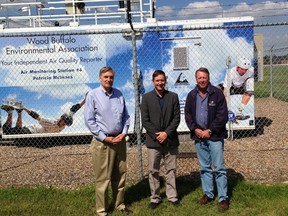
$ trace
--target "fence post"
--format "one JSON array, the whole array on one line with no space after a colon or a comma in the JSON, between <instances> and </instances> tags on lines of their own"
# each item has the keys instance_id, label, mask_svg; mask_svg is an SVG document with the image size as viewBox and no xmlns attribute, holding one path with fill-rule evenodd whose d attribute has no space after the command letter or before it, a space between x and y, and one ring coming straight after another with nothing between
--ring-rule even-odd
<instances>
[{"instance_id":1,"label":"fence post","mask_svg":"<svg viewBox=\"0 0 288 216\"><path fill-rule=\"evenodd\" d=\"M141 139L140 120L140 112L139 114L140 108L140 101L139 88L139 84L138 79L139 81L139 76L137 66L137 59L136 40L136 33L133 29L131 36L132 40L132 48L133 68L133 73L132 78L133 76L133 82L135 98L135 120L134 118L135 123L135 125L134 123L135 128L137 143L138 150L139 176L142 181L143 178L143 174L142 155L142 146Z\"/></svg>"},{"instance_id":2,"label":"fence post","mask_svg":"<svg viewBox=\"0 0 288 216\"><path fill-rule=\"evenodd\" d=\"M273 49L274 45L270 48L269 52L270 56L270 97L273 97L273 77L272 73L273 69L272 70L273 60Z\"/></svg>"}]
</instances>

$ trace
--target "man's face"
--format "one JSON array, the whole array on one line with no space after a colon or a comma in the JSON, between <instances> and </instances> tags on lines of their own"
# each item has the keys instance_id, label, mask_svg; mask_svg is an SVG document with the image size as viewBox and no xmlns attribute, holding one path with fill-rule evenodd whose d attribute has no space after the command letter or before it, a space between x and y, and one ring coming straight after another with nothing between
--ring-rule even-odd
<instances>
[{"instance_id":1,"label":"man's face","mask_svg":"<svg viewBox=\"0 0 288 216\"><path fill-rule=\"evenodd\" d=\"M156 90L160 92L165 90L166 80L164 75L162 74L161 74L157 76L155 77L154 77L153 81L152 81Z\"/></svg>"},{"instance_id":2,"label":"man's face","mask_svg":"<svg viewBox=\"0 0 288 216\"><path fill-rule=\"evenodd\" d=\"M244 69L240 67L237 67L236 69L239 75L242 76L246 73L248 69Z\"/></svg>"},{"instance_id":3,"label":"man's face","mask_svg":"<svg viewBox=\"0 0 288 216\"><path fill-rule=\"evenodd\" d=\"M196 76L196 81L197 83L199 88L202 89L206 89L209 83L209 77L207 73L201 71L197 71Z\"/></svg>"},{"instance_id":4,"label":"man's face","mask_svg":"<svg viewBox=\"0 0 288 216\"><path fill-rule=\"evenodd\" d=\"M100 77L100 83L104 88L105 89L110 89L112 87L114 79L114 73L112 71L108 71L106 72L101 74Z\"/></svg>"},{"instance_id":5,"label":"man's face","mask_svg":"<svg viewBox=\"0 0 288 216\"><path fill-rule=\"evenodd\" d=\"M63 119L61 118L58 122L58 126L61 127L66 126L66 125Z\"/></svg>"}]
</instances>

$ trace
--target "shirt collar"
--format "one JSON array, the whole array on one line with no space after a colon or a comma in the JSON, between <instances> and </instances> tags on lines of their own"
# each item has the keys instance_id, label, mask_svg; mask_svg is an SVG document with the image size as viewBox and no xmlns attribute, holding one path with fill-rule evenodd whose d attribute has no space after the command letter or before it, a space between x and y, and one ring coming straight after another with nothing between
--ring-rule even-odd
<instances>
[{"instance_id":1,"label":"shirt collar","mask_svg":"<svg viewBox=\"0 0 288 216\"><path fill-rule=\"evenodd\" d=\"M209 95L210 93L210 83L209 83L207 88L206 91ZM197 84L197 93L199 93L199 88Z\"/></svg>"},{"instance_id":2,"label":"shirt collar","mask_svg":"<svg viewBox=\"0 0 288 216\"><path fill-rule=\"evenodd\" d=\"M165 98L163 97L167 94L167 90L164 90L163 95L164 96L160 96L157 92L155 88L154 87L154 91L157 97L160 98Z\"/></svg>"},{"instance_id":3,"label":"shirt collar","mask_svg":"<svg viewBox=\"0 0 288 216\"><path fill-rule=\"evenodd\" d=\"M113 95L113 87L111 87L111 94L110 94L104 89L102 85L99 87L101 87L101 91L107 96L109 96Z\"/></svg>"}]
</instances>

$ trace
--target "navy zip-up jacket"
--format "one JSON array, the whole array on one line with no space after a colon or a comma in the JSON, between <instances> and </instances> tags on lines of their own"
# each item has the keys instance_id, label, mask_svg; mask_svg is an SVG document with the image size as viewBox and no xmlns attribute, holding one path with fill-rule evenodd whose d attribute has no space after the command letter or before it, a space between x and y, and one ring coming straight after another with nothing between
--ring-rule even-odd
<instances>
[{"instance_id":1,"label":"navy zip-up jacket","mask_svg":"<svg viewBox=\"0 0 288 216\"><path fill-rule=\"evenodd\" d=\"M196 140L202 140L195 135L195 129L199 128L202 129L211 129L212 133L210 140L214 141L223 140L226 136L226 124L228 120L228 110L226 101L223 91L209 83L208 107L208 128L201 128L196 122L196 99L197 91L198 87L197 86L192 90L188 94L186 99L185 110L184 108L185 116L185 120L188 127L191 133L191 139Z\"/></svg>"}]
</instances>

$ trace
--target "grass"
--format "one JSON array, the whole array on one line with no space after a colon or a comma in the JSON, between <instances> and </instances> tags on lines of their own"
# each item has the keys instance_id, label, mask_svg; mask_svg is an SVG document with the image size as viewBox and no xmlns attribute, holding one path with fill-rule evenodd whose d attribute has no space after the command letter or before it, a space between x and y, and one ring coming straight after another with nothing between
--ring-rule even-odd
<instances>
[{"instance_id":1,"label":"grass","mask_svg":"<svg viewBox=\"0 0 288 216\"><path fill-rule=\"evenodd\" d=\"M288 102L288 87L287 83L288 77L288 68L287 64L282 66L273 66L272 69L272 87L273 97ZM255 96L259 98L268 97L270 97L271 87L270 68L271 67L268 66L264 67L264 74L263 81L261 81L255 82Z\"/></svg>"},{"instance_id":2,"label":"grass","mask_svg":"<svg viewBox=\"0 0 288 216\"><path fill-rule=\"evenodd\" d=\"M95 204L94 185L90 185L76 190L69 190L39 187L27 187L15 188L17 187L4 188L0 190L0 216L16 215L55 216L67 215L84 216L95 215ZM149 187L147 179L126 188L125 200L129 207L134 211L134 215L144 216L155 215L167 216L178 215L182 216L199 215L224 215L218 212L217 201L210 203L205 206L199 206L196 202L202 195L201 187L199 177L182 177L176 179L181 207L175 207L169 203L165 197L165 188L161 187L161 195L163 198L163 202L157 209L153 210L148 208L149 198ZM263 185L255 184L240 180L235 177L229 180L229 192L231 199L230 209L223 214L228 215L255 215L284 216L288 215L288 185L276 184L278 185ZM111 216L124 215L119 212L111 210ZM111 193L109 195L111 201Z\"/></svg>"}]
</instances>

